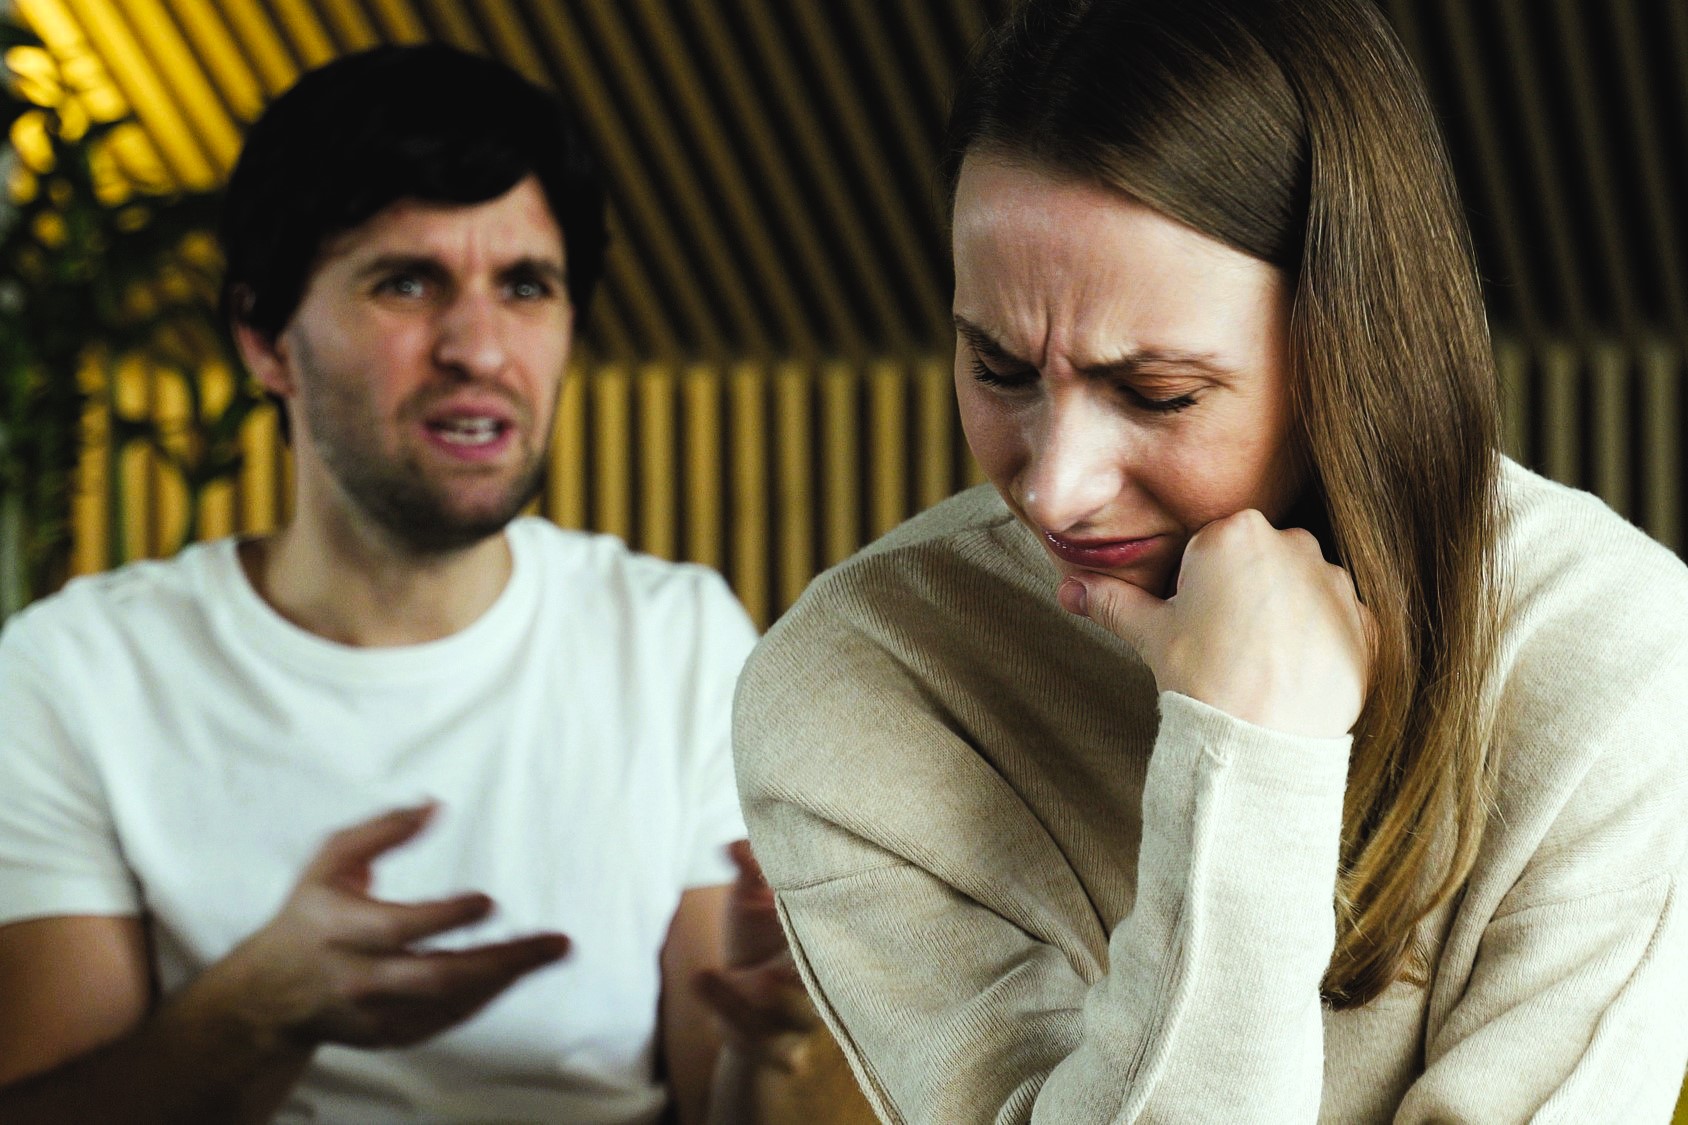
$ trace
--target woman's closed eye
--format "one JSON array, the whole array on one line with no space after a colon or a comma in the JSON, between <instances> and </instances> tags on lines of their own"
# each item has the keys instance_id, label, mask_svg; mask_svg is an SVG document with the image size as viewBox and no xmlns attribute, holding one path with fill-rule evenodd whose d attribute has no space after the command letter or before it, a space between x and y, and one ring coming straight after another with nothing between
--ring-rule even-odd
<instances>
[{"instance_id":1,"label":"woman's closed eye","mask_svg":"<svg viewBox=\"0 0 1688 1125\"><path fill-rule=\"evenodd\" d=\"M1112 385L1118 394L1132 407L1154 413L1175 413L1196 405L1197 399L1193 393L1159 397L1147 394L1127 383L1115 381ZM1040 378L1035 370L998 371L990 367L976 356L971 362L971 374L976 381L985 386L1011 391L1031 388Z\"/></svg>"}]
</instances>

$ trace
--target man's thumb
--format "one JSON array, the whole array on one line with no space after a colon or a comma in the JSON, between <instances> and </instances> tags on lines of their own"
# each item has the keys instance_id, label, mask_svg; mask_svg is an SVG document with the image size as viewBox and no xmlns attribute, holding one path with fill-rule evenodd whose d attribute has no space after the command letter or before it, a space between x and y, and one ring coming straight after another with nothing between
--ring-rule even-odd
<instances>
[{"instance_id":1,"label":"man's thumb","mask_svg":"<svg viewBox=\"0 0 1688 1125\"><path fill-rule=\"evenodd\" d=\"M1087 617L1124 640L1146 658L1145 646L1153 646L1158 635L1159 617L1166 609L1166 602L1123 580L1091 571L1067 576L1058 590L1058 598L1062 606L1075 615Z\"/></svg>"}]
</instances>

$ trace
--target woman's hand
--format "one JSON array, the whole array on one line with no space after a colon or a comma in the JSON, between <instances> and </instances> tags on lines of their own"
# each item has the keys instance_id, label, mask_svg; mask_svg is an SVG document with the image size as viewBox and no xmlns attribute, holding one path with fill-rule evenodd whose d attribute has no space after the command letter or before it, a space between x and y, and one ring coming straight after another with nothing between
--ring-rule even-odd
<instances>
[{"instance_id":1,"label":"woman's hand","mask_svg":"<svg viewBox=\"0 0 1688 1125\"><path fill-rule=\"evenodd\" d=\"M1315 536L1302 529L1277 530L1256 510L1246 510L1205 525L1186 544L1174 596L1164 601L1122 580L1090 571L1067 577L1058 594L1064 608L1094 620L1132 645L1152 670L1159 690L1179 692L1253 724L1291 734L1334 737L1350 731L1364 703L1371 657L1371 616L1358 599L1348 572L1325 561Z\"/></svg>"}]
</instances>

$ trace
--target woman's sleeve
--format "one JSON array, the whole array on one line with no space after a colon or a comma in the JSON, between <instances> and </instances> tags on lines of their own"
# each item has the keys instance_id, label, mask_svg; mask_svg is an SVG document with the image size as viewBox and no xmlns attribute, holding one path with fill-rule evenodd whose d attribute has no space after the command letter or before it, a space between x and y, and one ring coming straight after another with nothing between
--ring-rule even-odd
<instances>
[{"instance_id":1,"label":"woman's sleeve","mask_svg":"<svg viewBox=\"0 0 1688 1125\"><path fill-rule=\"evenodd\" d=\"M812 671L774 656L754 659L738 700L739 777L753 840L774 887L801 972L883 1118L922 1123L1159 1121L1313 1122L1318 1113L1324 1067L1319 987L1334 941L1333 897L1348 741L1293 738L1243 723L1181 695L1161 696L1161 722L1146 780L1136 903L1107 939L1106 959L1088 955L1072 936L1082 911L1096 927L1094 908L1080 897L1080 912L1060 909L1058 845L983 757L923 706L917 683L898 683L895 670L849 665L873 658L835 645Z\"/></svg>"},{"instance_id":2,"label":"woman's sleeve","mask_svg":"<svg viewBox=\"0 0 1688 1125\"><path fill-rule=\"evenodd\" d=\"M1627 683L1623 713L1585 719L1577 726L1595 733L1574 751L1560 738L1556 756L1587 763L1540 829L1521 816L1490 829L1492 834L1530 834L1528 860L1475 935L1469 976L1437 985L1459 993L1432 1027L1426 1045L1426 1069L1408 1092L1395 1119L1402 1125L1427 1125L1444 1121L1663 1122L1669 1119L1688 1064L1688 827L1688 672L1679 660L1666 672ZM1502 785L1527 785L1527 778L1502 776ZM1557 732L1550 726L1534 736L1553 741ZM1466 911L1484 888L1476 887L1467 895Z\"/></svg>"}]
</instances>

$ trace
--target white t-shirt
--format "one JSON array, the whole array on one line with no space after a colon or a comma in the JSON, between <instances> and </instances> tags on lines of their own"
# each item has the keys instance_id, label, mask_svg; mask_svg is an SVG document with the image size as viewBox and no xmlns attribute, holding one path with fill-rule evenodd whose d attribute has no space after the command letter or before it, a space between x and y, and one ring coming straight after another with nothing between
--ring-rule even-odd
<instances>
[{"instance_id":1,"label":"white t-shirt","mask_svg":"<svg viewBox=\"0 0 1688 1125\"><path fill-rule=\"evenodd\" d=\"M295 627L268 608L244 578L232 539L190 548L174 561L141 563L83 581L12 618L0 639L0 922L76 914L141 915L149 919L161 988L171 992L272 918L308 860L331 832L393 807L435 797L442 809L423 836L377 862L375 893L398 901L480 889L498 904L492 919L450 938L453 945L559 929L574 942L566 960L521 981L471 1021L412 1050L322 1048L279 1121L648 1122L658 1117L666 1096L653 1077L660 948L683 889L731 881L724 845L743 835L731 769L728 719L733 686L755 630L715 572L632 554L619 542L523 518L508 528L515 569L499 600L466 630L426 645L368 649L337 645Z\"/></svg>"}]
</instances>

